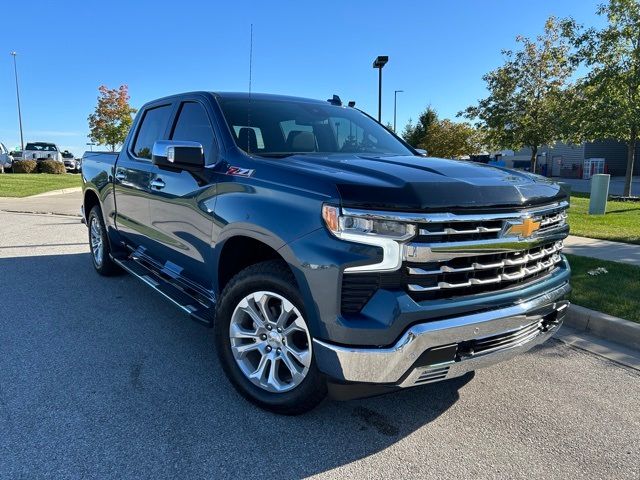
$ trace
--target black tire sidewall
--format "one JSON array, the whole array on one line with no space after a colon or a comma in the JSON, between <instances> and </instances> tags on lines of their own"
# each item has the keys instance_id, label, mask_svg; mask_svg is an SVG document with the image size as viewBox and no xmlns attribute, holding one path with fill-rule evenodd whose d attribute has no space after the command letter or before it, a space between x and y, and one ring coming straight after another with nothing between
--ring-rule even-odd
<instances>
[{"instance_id":1,"label":"black tire sidewall","mask_svg":"<svg viewBox=\"0 0 640 480\"><path fill-rule=\"evenodd\" d=\"M87 222L89 240L90 252L92 263L95 269L99 274L107 276L114 274L117 270L116 266L112 261L110 257L110 245L100 207L96 205L92 209L89 214ZM103 258L102 265L97 265L91 245L91 225L93 218L97 218L100 228L100 233L102 237L103 251Z\"/></svg>"},{"instance_id":2,"label":"black tire sidewall","mask_svg":"<svg viewBox=\"0 0 640 480\"><path fill-rule=\"evenodd\" d=\"M234 277L222 293L216 314L214 332L217 352L224 370L236 389L246 398L259 406L278 413L291 414L302 413L314 407L326 394L326 380L316 366L312 345L312 361L306 377L301 384L290 391L281 393L270 393L253 384L242 372L236 362L231 349L229 334L229 327L232 314L237 305L245 296L258 291L271 291L284 297L296 306L306 321L308 317L300 294L295 286L295 282L286 265L280 262L266 262L247 268Z\"/></svg>"}]
</instances>

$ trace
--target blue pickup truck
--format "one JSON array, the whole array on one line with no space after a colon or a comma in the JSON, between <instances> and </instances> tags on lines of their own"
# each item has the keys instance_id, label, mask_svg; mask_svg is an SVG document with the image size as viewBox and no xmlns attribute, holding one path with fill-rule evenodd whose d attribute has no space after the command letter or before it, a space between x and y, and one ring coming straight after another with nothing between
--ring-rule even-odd
<instances>
[{"instance_id":1,"label":"blue pickup truck","mask_svg":"<svg viewBox=\"0 0 640 480\"><path fill-rule=\"evenodd\" d=\"M343 104L337 96L325 101L261 94L196 92L177 95L149 102L140 110L120 153L85 152L83 159L83 209L95 270L104 276L128 271L184 310L190 317L214 329L215 347L225 373L239 393L262 408L285 414L298 414L313 408L328 394L340 399L387 392L462 376L525 351L551 337L560 326L568 306L570 267L560 251L567 233L568 192L555 183L535 175L461 161L426 157L360 110Z\"/></svg>"}]
</instances>

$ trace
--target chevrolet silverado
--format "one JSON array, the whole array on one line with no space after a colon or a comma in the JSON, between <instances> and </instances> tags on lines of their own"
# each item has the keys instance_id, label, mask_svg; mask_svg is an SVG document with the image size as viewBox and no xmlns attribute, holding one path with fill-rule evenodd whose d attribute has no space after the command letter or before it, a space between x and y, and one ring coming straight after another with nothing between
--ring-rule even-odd
<instances>
[{"instance_id":1,"label":"chevrolet silverado","mask_svg":"<svg viewBox=\"0 0 640 480\"><path fill-rule=\"evenodd\" d=\"M570 267L560 251L569 230L567 222L568 194L559 184L532 174L463 161L428 158L361 111L343 104L337 96L325 101L261 94L194 92L151 101L140 109L120 153L85 152L82 163L84 221L87 225L93 265L102 276L127 271L170 300L196 320L214 329L215 349L227 377L240 394L266 410L295 415L313 408L329 393L336 398L350 398L447 380L513 357L545 341L559 329L568 306Z\"/></svg>"}]
</instances>

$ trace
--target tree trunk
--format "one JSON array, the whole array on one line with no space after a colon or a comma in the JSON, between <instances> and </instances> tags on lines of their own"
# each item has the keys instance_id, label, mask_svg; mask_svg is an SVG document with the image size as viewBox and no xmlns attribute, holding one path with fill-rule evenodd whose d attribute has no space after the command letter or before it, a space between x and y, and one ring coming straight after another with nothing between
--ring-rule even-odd
<instances>
[{"instance_id":1,"label":"tree trunk","mask_svg":"<svg viewBox=\"0 0 640 480\"><path fill-rule=\"evenodd\" d=\"M626 197L631 195L631 191L635 158L636 145L637 141L637 128L632 126L630 140L627 145L628 149L627 156L627 166L625 179L624 192L624 196Z\"/></svg>"},{"instance_id":2,"label":"tree trunk","mask_svg":"<svg viewBox=\"0 0 640 480\"><path fill-rule=\"evenodd\" d=\"M536 173L536 169L537 155L538 147L533 145L532 150L530 162L530 169L531 173Z\"/></svg>"}]
</instances>

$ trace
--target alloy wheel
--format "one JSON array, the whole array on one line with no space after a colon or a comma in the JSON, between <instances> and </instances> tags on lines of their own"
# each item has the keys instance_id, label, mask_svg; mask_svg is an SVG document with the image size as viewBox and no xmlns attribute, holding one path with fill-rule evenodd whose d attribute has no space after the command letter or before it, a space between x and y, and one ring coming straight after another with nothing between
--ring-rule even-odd
<instances>
[{"instance_id":1,"label":"alloy wheel","mask_svg":"<svg viewBox=\"0 0 640 480\"><path fill-rule=\"evenodd\" d=\"M99 267L102 265L104 252L103 243L103 239L101 230L101 226L98 218L94 216L91 220L90 227L90 244L95 263Z\"/></svg>"},{"instance_id":2,"label":"alloy wheel","mask_svg":"<svg viewBox=\"0 0 640 480\"><path fill-rule=\"evenodd\" d=\"M243 374L256 386L273 393L280 393L292 390L305 379L311 365L312 345L307 325L300 311L289 301L277 293L266 291L259 291L245 296L238 304L232 314L229 329L230 344L234 358Z\"/></svg>"}]
</instances>

